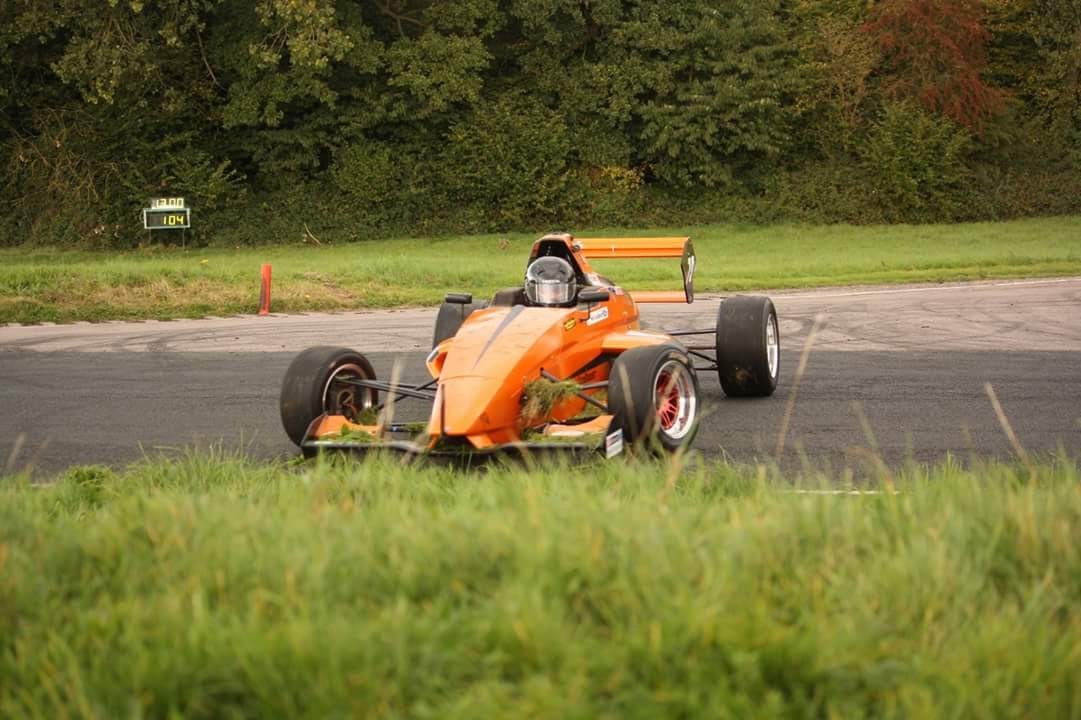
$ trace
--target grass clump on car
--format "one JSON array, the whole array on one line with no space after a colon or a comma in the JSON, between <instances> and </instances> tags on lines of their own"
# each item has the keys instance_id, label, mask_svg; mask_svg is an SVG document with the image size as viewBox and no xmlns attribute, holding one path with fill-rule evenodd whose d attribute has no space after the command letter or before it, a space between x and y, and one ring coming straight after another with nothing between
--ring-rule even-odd
<instances>
[{"instance_id":1,"label":"grass clump on car","mask_svg":"<svg viewBox=\"0 0 1081 720\"><path fill-rule=\"evenodd\" d=\"M576 382L569 380L555 382L542 377L526 383L523 392L523 402L521 414L528 424L546 420L556 405L563 401L575 396L581 391L581 386Z\"/></svg>"}]
</instances>

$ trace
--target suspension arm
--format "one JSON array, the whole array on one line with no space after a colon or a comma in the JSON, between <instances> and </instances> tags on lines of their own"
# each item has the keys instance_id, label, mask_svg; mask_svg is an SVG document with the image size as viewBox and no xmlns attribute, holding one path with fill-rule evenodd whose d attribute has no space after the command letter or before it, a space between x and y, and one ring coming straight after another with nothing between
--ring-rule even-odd
<instances>
[{"instance_id":1,"label":"suspension arm","mask_svg":"<svg viewBox=\"0 0 1081 720\"><path fill-rule=\"evenodd\" d=\"M418 391L423 391L429 389L438 382L438 378L435 378L422 385L410 389ZM387 403L387 400L374 407L377 412L383 410ZM434 401L434 394L431 399Z\"/></svg>"},{"instance_id":2,"label":"suspension arm","mask_svg":"<svg viewBox=\"0 0 1081 720\"><path fill-rule=\"evenodd\" d=\"M715 328L707 330L694 330L670 332L666 333L667 334L674 337L684 336L701 335L712 334L716 332Z\"/></svg>"},{"instance_id":3,"label":"suspension arm","mask_svg":"<svg viewBox=\"0 0 1081 720\"><path fill-rule=\"evenodd\" d=\"M415 387L395 385L381 381L358 378L342 378L335 381L358 387L372 389L397 396L428 400L434 400L436 393L423 389L423 386Z\"/></svg>"}]
</instances>

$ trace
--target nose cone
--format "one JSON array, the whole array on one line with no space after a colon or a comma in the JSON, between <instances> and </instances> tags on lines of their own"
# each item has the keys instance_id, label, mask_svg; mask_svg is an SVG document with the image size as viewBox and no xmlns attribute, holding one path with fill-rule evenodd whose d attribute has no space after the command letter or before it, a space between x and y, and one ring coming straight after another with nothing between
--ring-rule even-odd
<instances>
[{"instance_id":1,"label":"nose cone","mask_svg":"<svg viewBox=\"0 0 1081 720\"><path fill-rule=\"evenodd\" d=\"M562 343L558 330L563 320L573 310L554 308L528 308L520 305L510 308L495 308L471 316L455 336L441 375L444 380L460 377L477 376L500 379L522 362L534 358L541 358L558 351Z\"/></svg>"},{"instance_id":2,"label":"nose cone","mask_svg":"<svg viewBox=\"0 0 1081 720\"><path fill-rule=\"evenodd\" d=\"M471 316L455 336L440 376L439 388L430 426L432 432L456 436L486 434L517 426L522 386L528 378L535 377L540 366L559 351L562 341L562 325L570 310L515 306L511 308L496 308Z\"/></svg>"},{"instance_id":3,"label":"nose cone","mask_svg":"<svg viewBox=\"0 0 1081 720\"><path fill-rule=\"evenodd\" d=\"M450 435L469 435L489 432L495 427L513 424L515 417L514 407L509 403L499 404L496 400L502 386L485 377L460 377L444 382L441 387L442 399L445 403L441 419L444 433Z\"/></svg>"}]
</instances>

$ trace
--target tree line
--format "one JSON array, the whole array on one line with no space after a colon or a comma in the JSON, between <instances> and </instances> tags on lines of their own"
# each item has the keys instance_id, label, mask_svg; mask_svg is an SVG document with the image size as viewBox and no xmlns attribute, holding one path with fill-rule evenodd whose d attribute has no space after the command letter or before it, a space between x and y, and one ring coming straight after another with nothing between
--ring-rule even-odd
<instances>
[{"instance_id":1,"label":"tree line","mask_svg":"<svg viewBox=\"0 0 1081 720\"><path fill-rule=\"evenodd\" d=\"M6 0L0 8L0 242L127 246L140 241L138 212L151 195L186 196L201 238L232 243L295 241L301 235L345 240L388 234L709 221L926 222L1081 212L1081 4L1073 0L248 0Z\"/></svg>"}]
</instances>

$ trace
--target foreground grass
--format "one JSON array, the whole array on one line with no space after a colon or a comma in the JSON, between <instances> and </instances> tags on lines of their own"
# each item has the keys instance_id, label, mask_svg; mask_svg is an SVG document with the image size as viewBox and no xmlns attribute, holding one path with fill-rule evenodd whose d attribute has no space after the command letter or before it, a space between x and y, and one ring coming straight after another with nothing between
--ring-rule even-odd
<instances>
[{"instance_id":1,"label":"foreground grass","mask_svg":"<svg viewBox=\"0 0 1081 720\"><path fill-rule=\"evenodd\" d=\"M271 263L274 271L273 310L283 312L437 304L448 290L470 291L485 297L499 288L520 283L528 250L536 236L519 234L368 241L347 245L315 247L300 245L245 249L151 249L127 252L95 253L18 248L0 250L0 322L21 322L192 317L255 312L258 305L260 264ZM693 236L699 257L696 285L701 292L853 284L940 281L1081 274L1081 217L1061 217L997 223L927 226L710 226L581 232L582 236L684 234ZM678 289L678 264L673 261L625 261L600 268L630 289Z\"/></svg>"},{"instance_id":2,"label":"foreground grass","mask_svg":"<svg viewBox=\"0 0 1081 720\"><path fill-rule=\"evenodd\" d=\"M11 717L645 717L1081 717L1081 491L1077 466L1065 460L1029 472L1008 466L909 468L894 479L901 494L834 496L791 494L765 470L705 464L682 469L618 464L530 474L510 469L471 475L407 469L388 463L262 467L229 457L191 456L175 462L152 462L120 472L74 468L56 486L37 490L17 479L0 480L0 716Z\"/></svg>"}]
</instances>

